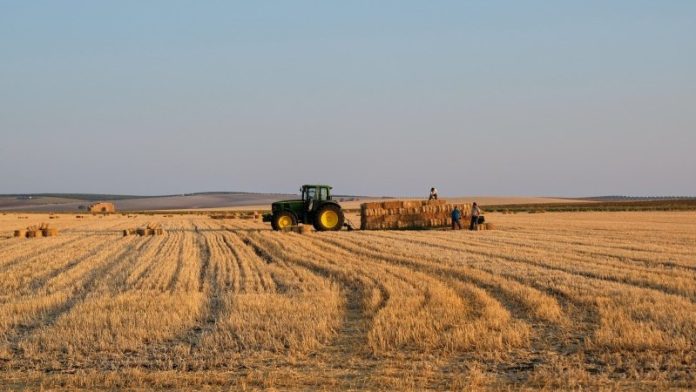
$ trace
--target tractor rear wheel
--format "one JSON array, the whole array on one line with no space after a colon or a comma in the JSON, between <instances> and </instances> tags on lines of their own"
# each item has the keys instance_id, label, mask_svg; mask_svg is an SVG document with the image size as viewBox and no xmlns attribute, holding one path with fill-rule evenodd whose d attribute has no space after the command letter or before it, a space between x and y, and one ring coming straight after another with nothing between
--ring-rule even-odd
<instances>
[{"instance_id":1,"label":"tractor rear wheel","mask_svg":"<svg viewBox=\"0 0 696 392\"><path fill-rule=\"evenodd\" d=\"M345 218L343 212L339 206L332 204L326 204L318 209L314 217L313 225L317 231L334 231L339 230L343 227Z\"/></svg>"},{"instance_id":2,"label":"tractor rear wheel","mask_svg":"<svg viewBox=\"0 0 696 392\"><path fill-rule=\"evenodd\" d=\"M277 213L273 214L272 218L271 223L273 230L282 230L291 226L297 225L297 218L291 213L287 211L282 211Z\"/></svg>"}]
</instances>

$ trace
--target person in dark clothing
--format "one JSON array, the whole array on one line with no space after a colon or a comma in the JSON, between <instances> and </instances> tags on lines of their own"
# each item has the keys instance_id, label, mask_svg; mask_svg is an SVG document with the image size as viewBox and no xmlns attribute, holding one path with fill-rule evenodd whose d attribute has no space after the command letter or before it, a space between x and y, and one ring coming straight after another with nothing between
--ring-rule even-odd
<instances>
[{"instance_id":1,"label":"person in dark clothing","mask_svg":"<svg viewBox=\"0 0 696 392\"><path fill-rule=\"evenodd\" d=\"M472 206L472 215L469 230L477 230L479 217L481 214L480 208L478 206L476 202L474 202Z\"/></svg>"},{"instance_id":2,"label":"person in dark clothing","mask_svg":"<svg viewBox=\"0 0 696 392\"><path fill-rule=\"evenodd\" d=\"M462 229L461 222L461 212L456 205L451 214L452 224L452 230L455 230L455 226L456 228L457 226L460 231Z\"/></svg>"}]
</instances>

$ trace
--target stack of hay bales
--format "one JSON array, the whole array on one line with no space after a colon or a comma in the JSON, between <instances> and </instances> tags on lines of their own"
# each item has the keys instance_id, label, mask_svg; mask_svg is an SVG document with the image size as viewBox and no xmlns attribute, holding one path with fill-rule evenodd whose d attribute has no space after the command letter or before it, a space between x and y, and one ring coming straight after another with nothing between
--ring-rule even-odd
<instances>
[{"instance_id":1,"label":"stack of hay bales","mask_svg":"<svg viewBox=\"0 0 696 392\"><path fill-rule=\"evenodd\" d=\"M250 211L252 212L244 212L239 214L238 217L240 219L245 219L252 220L260 218L258 212L254 211Z\"/></svg>"},{"instance_id":2,"label":"stack of hay bales","mask_svg":"<svg viewBox=\"0 0 696 392\"><path fill-rule=\"evenodd\" d=\"M92 213L112 213L116 212L116 209L114 204L113 203L103 202L92 203L88 208L88 211Z\"/></svg>"},{"instance_id":3,"label":"stack of hay bales","mask_svg":"<svg viewBox=\"0 0 696 392\"><path fill-rule=\"evenodd\" d=\"M34 225L30 226L25 229L19 229L14 231L14 237L25 238L31 238L50 237L58 235L58 229L51 226L45 223L38 225Z\"/></svg>"},{"instance_id":4,"label":"stack of hay bales","mask_svg":"<svg viewBox=\"0 0 696 392\"><path fill-rule=\"evenodd\" d=\"M447 226L451 225L451 213L456 205L462 212L462 223L465 224L471 218L471 204L451 204L443 200L432 200L428 201L410 200L405 201L396 200L392 201L365 203L361 204L361 230L404 229L412 229L431 228Z\"/></svg>"},{"instance_id":5,"label":"stack of hay bales","mask_svg":"<svg viewBox=\"0 0 696 392\"><path fill-rule=\"evenodd\" d=\"M140 236L164 235L164 231L159 224L155 224L149 223L145 228L129 229L122 230L123 236L135 235L136 234Z\"/></svg>"},{"instance_id":6,"label":"stack of hay bales","mask_svg":"<svg viewBox=\"0 0 696 392\"><path fill-rule=\"evenodd\" d=\"M226 212L218 214L210 215L208 216L212 219L246 219L250 220L259 219L260 215L257 211L237 211L235 212Z\"/></svg>"}]
</instances>

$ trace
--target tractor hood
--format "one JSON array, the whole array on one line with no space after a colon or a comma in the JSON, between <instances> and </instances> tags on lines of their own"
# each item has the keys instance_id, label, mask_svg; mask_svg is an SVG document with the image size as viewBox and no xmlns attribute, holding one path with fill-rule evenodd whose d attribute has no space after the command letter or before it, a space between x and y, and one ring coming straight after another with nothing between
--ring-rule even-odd
<instances>
[{"instance_id":1,"label":"tractor hood","mask_svg":"<svg viewBox=\"0 0 696 392\"><path fill-rule=\"evenodd\" d=\"M284 207L303 205L305 203L300 199L289 199L287 200L283 200L272 203L271 207L274 212L281 209L284 209Z\"/></svg>"}]
</instances>

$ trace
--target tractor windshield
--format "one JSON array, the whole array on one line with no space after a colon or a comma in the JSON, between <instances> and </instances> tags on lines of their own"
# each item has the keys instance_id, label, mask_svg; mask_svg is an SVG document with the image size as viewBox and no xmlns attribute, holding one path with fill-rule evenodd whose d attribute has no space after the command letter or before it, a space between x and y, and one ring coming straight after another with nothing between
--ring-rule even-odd
<instances>
[{"instance_id":1,"label":"tractor windshield","mask_svg":"<svg viewBox=\"0 0 696 392\"><path fill-rule=\"evenodd\" d=\"M329 199L328 193L328 189L323 187L321 188L320 189L319 196L319 200L321 201L325 201Z\"/></svg>"},{"instance_id":2,"label":"tractor windshield","mask_svg":"<svg viewBox=\"0 0 696 392\"><path fill-rule=\"evenodd\" d=\"M315 200L316 198L316 188L307 188L303 193L303 200L306 201Z\"/></svg>"}]
</instances>

